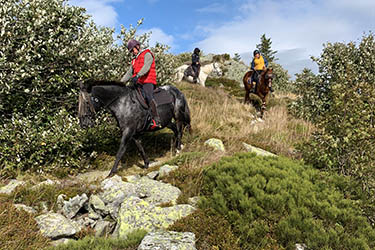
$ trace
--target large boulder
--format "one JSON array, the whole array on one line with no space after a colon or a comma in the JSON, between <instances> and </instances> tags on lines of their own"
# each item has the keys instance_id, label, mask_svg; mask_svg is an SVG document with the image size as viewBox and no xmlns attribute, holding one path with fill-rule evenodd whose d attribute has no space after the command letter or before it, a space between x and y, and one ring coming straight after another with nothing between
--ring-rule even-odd
<instances>
[{"instance_id":1,"label":"large boulder","mask_svg":"<svg viewBox=\"0 0 375 250\"><path fill-rule=\"evenodd\" d=\"M117 232L119 237L125 237L131 232L137 229L143 229L150 232L155 231L161 229L165 229L179 219L189 215L196 209L189 205L178 205L170 207L158 207L148 202L137 197L128 197L121 206L118 217Z\"/></svg>"},{"instance_id":2,"label":"large boulder","mask_svg":"<svg viewBox=\"0 0 375 250\"><path fill-rule=\"evenodd\" d=\"M136 182L138 194L137 197L143 197L145 201L149 202L155 205L159 205L165 203L169 203L176 204L177 199L181 193L180 189L177 188L168 183L164 183L159 181L153 180L145 176L140 179Z\"/></svg>"},{"instance_id":3,"label":"large boulder","mask_svg":"<svg viewBox=\"0 0 375 250\"><path fill-rule=\"evenodd\" d=\"M184 232L162 231L158 231L156 232L151 232L146 235L139 246L137 250L148 250L152 249L165 250L195 250L195 234L190 232Z\"/></svg>"},{"instance_id":4,"label":"large boulder","mask_svg":"<svg viewBox=\"0 0 375 250\"><path fill-rule=\"evenodd\" d=\"M46 237L53 239L57 239L71 236L75 234L81 230L81 229L78 224L66 218L62 215L57 213L49 213L38 216L35 219L39 227L42 234Z\"/></svg>"}]
</instances>

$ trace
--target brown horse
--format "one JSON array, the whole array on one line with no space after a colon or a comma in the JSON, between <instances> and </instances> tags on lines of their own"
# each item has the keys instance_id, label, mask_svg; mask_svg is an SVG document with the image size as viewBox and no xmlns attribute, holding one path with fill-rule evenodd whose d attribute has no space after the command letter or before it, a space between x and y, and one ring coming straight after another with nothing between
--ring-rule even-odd
<instances>
[{"instance_id":1,"label":"brown horse","mask_svg":"<svg viewBox=\"0 0 375 250\"><path fill-rule=\"evenodd\" d=\"M261 116L263 116L264 111L266 107L266 102L268 99L269 93L272 86L272 80L274 76L273 73L273 68L269 68L264 70L263 71L259 77L259 83L255 91L255 95L260 98L262 102L260 112L261 110ZM250 92L252 88L252 84L256 84L254 83L250 83L250 80L253 73L257 74L256 73L255 71L250 70L244 75L243 80L244 85L246 93L245 94L244 103L250 103Z\"/></svg>"}]
</instances>

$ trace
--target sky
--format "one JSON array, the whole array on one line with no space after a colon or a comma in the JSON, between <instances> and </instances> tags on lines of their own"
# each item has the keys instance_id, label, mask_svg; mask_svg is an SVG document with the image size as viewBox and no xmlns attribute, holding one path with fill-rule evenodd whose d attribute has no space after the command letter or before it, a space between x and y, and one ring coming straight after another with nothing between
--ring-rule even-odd
<instances>
[{"instance_id":1,"label":"sky","mask_svg":"<svg viewBox=\"0 0 375 250\"><path fill-rule=\"evenodd\" d=\"M231 54L238 53L247 65L252 58L252 52L260 42L260 38L264 33L272 42L271 49L277 52L278 63L288 70L289 74L293 77L295 73L300 73L305 67L317 72L317 65L309 58L313 56L318 57L322 52L323 44L338 42L359 42L363 36L375 31L375 0L262 0L256 1L250 0L122 0L69 0L69 4L84 7L98 25L113 27L119 33L121 25L127 27L136 25L139 19L144 18L144 22L138 30L139 34L150 31L152 32L150 43L151 47L156 41L171 46L170 52L176 54L183 52L191 52L198 46L205 54L210 53L220 54L225 53Z\"/></svg>"}]
</instances>

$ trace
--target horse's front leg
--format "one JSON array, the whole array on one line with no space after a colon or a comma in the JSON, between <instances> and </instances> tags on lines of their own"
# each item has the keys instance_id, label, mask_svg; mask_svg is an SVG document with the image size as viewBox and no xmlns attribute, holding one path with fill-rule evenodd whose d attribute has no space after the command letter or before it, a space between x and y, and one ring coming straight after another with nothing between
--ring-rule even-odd
<instances>
[{"instance_id":1,"label":"horse's front leg","mask_svg":"<svg viewBox=\"0 0 375 250\"><path fill-rule=\"evenodd\" d=\"M108 176L108 177L112 177L116 172L117 174L117 169L120 161L126 150L126 148L128 141L132 138L133 134L133 132L128 128L126 128L122 133L122 137L120 143L120 145L118 151L116 155L116 159L114 164Z\"/></svg>"},{"instance_id":2,"label":"horse's front leg","mask_svg":"<svg viewBox=\"0 0 375 250\"><path fill-rule=\"evenodd\" d=\"M137 147L141 154L144 161L144 167L146 170L149 166L149 160L146 155L143 147L139 139L133 138L134 141Z\"/></svg>"}]
</instances>

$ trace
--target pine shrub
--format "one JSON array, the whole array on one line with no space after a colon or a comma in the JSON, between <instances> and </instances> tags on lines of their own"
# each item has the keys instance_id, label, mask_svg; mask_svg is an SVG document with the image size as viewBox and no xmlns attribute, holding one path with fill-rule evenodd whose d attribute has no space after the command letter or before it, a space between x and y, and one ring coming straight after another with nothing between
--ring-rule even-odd
<instances>
[{"instance_id":1,"label":"pine shrub","mask_svg":"<svg viewBox=\"0 0 375 250\"><path fill-rule=\"evenodd\" d=\"M200 204L202 208L210 208L228 220L234 233L240 240L240 249L264 249L276 243L280 248L294 249L296 243L305 243L309 249L367 249L374 248L375 230L371 227L366 218L361 215L361 211L356 201L346 198L342 186L337 184L339 177L326 175L310 167L283 157L258 157L253 154L242 153L231 157L224 158L219 162L207 168L204 172L202 193L205 197Z\"/></svg>"}]
</instances>

